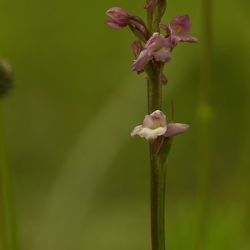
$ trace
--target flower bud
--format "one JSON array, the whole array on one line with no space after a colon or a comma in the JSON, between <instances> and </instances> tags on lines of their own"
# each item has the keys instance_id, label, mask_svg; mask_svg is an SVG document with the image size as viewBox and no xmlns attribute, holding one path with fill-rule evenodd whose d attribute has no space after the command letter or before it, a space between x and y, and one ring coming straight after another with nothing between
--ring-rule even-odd
<instances>
[{"instance_id":1,"label":"flower bud","mask_svg":"<svg viewBox=\"0 0 250 250\"><path fill-rule=\"evenodd\" d=\"M106 13L111 19L120 24L124 24L128 22L129 20L130 15L123 9L118 7L114 7L110 9L106 12Z\"/></svg>"},{"instance_id":2,"label":"flower bud","mask_svg":"<svg viewBox=\"0 0 250 250\"><path fill-rule=\"evenodd\" d=\"M130 16L124 9L118 7L114 7L110 9L105 13L113 20L107 21L104 23L109 26L111 28L116 29L120 29L128 25L129 20Z\"/></svg>"}]
</instances>

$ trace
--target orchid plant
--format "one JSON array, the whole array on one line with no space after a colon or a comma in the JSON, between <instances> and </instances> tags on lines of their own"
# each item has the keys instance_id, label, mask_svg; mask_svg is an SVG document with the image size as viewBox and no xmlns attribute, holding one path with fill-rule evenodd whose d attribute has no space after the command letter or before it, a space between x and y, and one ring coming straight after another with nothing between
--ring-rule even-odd
<instances>
[{"instance_id":1,"label":"orchid plant","mask_svg":"<svg viewBox=\"0 0 250 250\"><path fill-rule=\"evenodd\" d=\"M172 143L172 137L186 132L189 128L189 124L177 123L173 122L173 104L172 107L172 115L171 122L167 123L165 115L162 110L162 87L167 84L168 80L163 71L165 64L171 62L172 52L180 42L199 43L199 39L189 36L191 25L188 15L178 16L174 17L168 25L161 23L161 19L166 9L166 0L147 0L144 8L147 12L147 25L140 17L128 14L127 10L117 7L110 8L106 13L111 19L105 22L106 25L113 29L119 30L128 27L137 38L131 45L134 55L136 59L132 65L132 71L136 71L139 74L146 72L148 99L148 113L145 117L141 125L136 126L131 133L132 136L137 135L148 140L150 147L151 188L151 232L152 250L165 250L164 206L165 200L165 187L166 165L167 159ZM161 28L163 35L159 32Z\"/></svg>"}]
</instances>

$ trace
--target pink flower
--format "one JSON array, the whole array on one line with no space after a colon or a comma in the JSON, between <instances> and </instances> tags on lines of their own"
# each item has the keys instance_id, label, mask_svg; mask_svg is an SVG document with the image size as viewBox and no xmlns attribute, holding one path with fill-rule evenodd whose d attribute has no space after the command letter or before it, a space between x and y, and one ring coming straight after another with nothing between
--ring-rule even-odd
<instances>
[{"instance_id":1,"label":"pink flower","mask_svg":"<svg viewBox=\"0 0 250 250\"><path fill-rule=\"evenodd\" d=\"M191 37L189 35L192 23L189 21L189 17L188 15L184 15L182 16L177 16L172 19L169 25L166 25L162 23L160 23L160 27L164 29L167 33L169 36L168 38L170 43L177 45L178 42L184 42L199 43L199 41L197 38Z\"/></svg>"},{"instance_id":2,"label":"pink flower","mask_svg":"<svg viewBox=\"0 0 250 250\"><path fill-rule=\"evenodd\" d=\"M131 45L132 51L133 49L133 53L135 57L135 58L139 58L138 57L140 53L140 45L139 41L135 40ZM166 85L168 81L167 77L162 73L161 78L162 85ZM140 74L145 71L142 69L136 72L139 74Z\"/></svg>"},{"instance_id":3,"label":"pink flower","mask_svg":"<svg viewBox=\"0 0 250 250\"><path fill-rule=\"evenodd\" d=\"M169 62L171 59L171 53L169 45L169 41L162 35L156 32L152 36L147 42L144 47L142 51L140 53L138 57L135 61L132 66L132 70L135 71L140 71L153 57L156 61Z\"/></svg>"},{"instance_id":4,"label":"pink flower","mask_svg":"<svg viewBox=\"0 0 250 250\"><path fill-rule=\"evenodd\" d=\"M140 137L144 138L151 143L159 136L171 137L179 134L183 133L188 130L189 126L188 124L177 123L173 123L167 124L166 119L166 117L162 111L158 110L156 110L150 115L146 115L142 125L136 126L132 132L131 131L131 136L139 135Z\"/></svg>"}]
</instances>

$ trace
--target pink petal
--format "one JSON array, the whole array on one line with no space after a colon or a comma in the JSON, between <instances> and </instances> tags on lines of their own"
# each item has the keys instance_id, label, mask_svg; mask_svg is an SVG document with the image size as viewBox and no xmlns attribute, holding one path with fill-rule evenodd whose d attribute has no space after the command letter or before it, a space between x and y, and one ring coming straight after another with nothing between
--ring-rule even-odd
<instances>
[{"instance_id":1,"label":"pink petal","mask_svg":"<svg viewBox=\"0 0 250 250\"><path fill-rule=\"evenodd\" d=\"M181 134L185 132L189 129L190 126L188 124L176 123L171 123L167 125L167 130L165 134L163 135L166 137L170 137L175 136Z\"/></svg>"},{"instance_id":2,"label":"pink petal","mask_svg":"<svg viewBox=\"0 0 250 250\"><path fill-rule=\"evenodd\" d=\"M148 55L146 50L142 50L138 57L135 61L132 66L132 70L134 71L138 71L142 70L147 63L153 58L149 56Z\"/></svg>"}]
</instances>

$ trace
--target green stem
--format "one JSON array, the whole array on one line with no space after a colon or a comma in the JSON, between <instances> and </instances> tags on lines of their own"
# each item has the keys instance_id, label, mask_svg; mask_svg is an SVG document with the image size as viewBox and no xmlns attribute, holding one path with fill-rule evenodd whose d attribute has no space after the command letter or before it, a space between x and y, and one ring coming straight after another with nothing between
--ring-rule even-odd
<instances>
[{"instance_id":1,"label":"green stem","mask_svg":"<svg viewBox=\"0 0 250 250\"><path fill-rule=\"evenodd\" d=\"M0 196L1 200L0 202L1 222L0 220L1 225L0 234L1 232L0 238L3 242L2 246L6 246L2 249L7 250L17 250L16 231L14 211L13 198L11 179L10 176L10 170L8 165L7 156L7 152L5 143L4 132L3 114L2 109L2 103L0 100L0 191L1 195Z\"/></svg>"},{"instance_id":2,"label":"green stem","mask_svg":"<svg viewBox=\"0 0 250 250\"><path fill-rule=\"evenodd\" d=\"M162 144L162 137L159 137L154 143L150 144L150 164L151 168L150 172L151 180L151 232L152 250L165 250L164 212L165 194L165 184L166 166L165 162L161 160L159 152L159 148ZM156 67L151 66L154 70L153 74L149 75L148 82L148 113L150 114L156 110L161 110L162 104L162 93L161 74L161 70Z\"/></svg>"},{"instance_id":3,"label":"green stem","mask_svg":"<svg viewBox=\"0 0 250 250\"><path fill-rule=\"evenodd\" d=\"M0 102L0 249L2 250L6 249L6 233L5 228L4 205L4 181L4 165L6 164L5 159L4 147L3 138L3 128L2 130L3 125L1 109L1 100Z\"/></svg>"},{"instance_id":4,"label":"green stem","mask_svg":"<svg viewBox=\"0 0 250 250\"><path fill-rule=\"evenodd\" d=\"M162 136L156 139L154 143L150 144L150 165L151 187L151 234L152 250L165 250L165 224L164 215L165 193L165 183L166 171L167 167L166 162L167 156L170 149L171 143L171 138L166 138ZM150 114L155 111L162 109L162 88L161 77L164 64L159 65L159 62L157 65L153 60L144 68L148 76L147 80L148 86L148 113ZM147 11L147 18L149 34L151 35L155 32L159 32L159 23L163 14L165 10L166 4L166 0L156 0L155 5ZM148 4L150 0L146 0L147 4Z\"/></svg>"},{"instance_id":5,"label":"green stem","mask_svg":"<svg viewBox=\"0 0 250 250\"><path fill-rule=\"evenodd\" d=\"M151 184L151 232L152 250L165 250L165 235L164 214L165 192L166 161L167 154L164 154L161 149L165 140L163 137L159 137L153 144L150 144L150 148ZM161 72L162 69L152 63L151 68L153 68L152 74L148 72L148 113L150 114L156 110L161 110L162 106L162 95Z\"/></svg>"},{"instance_id":6,"label":"green stem","mask_svg":"<svg viewBox=\"0 0 250 250\"><path fill-rule=\"evenodd\" d=\"M158 155L153 153L153 152L157 151L155 150L156 144L150 144L150 151L151 173L151 230L152 250L165 250L165 236L164 213L165 193L165 184L166 168L166 164L159 165L159 159Z\"/></svg>"},{"instance_id":7,"label":"green stem","mask_svg":"<svg viewBox=\"0 0 250 250\"><path fill-rule=\"evenodd\" d=\"M165 13L166 7L167 5L166 0L156 0L153 6L147 10L147 21L148 29L150 32L150 36L155 32L159 32L159 24L164 13ZM146 0L147 5L150 1L151 0Z\"/></svg>"},{"instance_id":8,"label":"green stem","mask_svg":"<svg viewBox=\"0 0 250 250\"><path fill-rule=\"evenodd\" d=\"M161 110L162 106L162 93L161 74L161 70L156 68L154 69L153 75L149 76L148 81L148 113L150 114L156 110Z\"/></svg>"},{"instance_id":9,"label":"green stem","mask_svg":"<svg viewBox=\"0 0 250 250\"><path fill-rule=\"evenodd\" d=\"M152 250L165 250L165 218L164 214L165 202L165 183L167 167L167 157L171 147L172 142L172 138L159 137L153 144L150 144L150 154L151 176L151 230Z\"/></svg>"}]
</instances>

